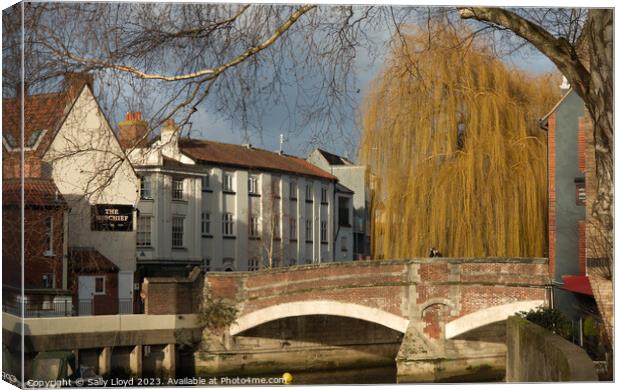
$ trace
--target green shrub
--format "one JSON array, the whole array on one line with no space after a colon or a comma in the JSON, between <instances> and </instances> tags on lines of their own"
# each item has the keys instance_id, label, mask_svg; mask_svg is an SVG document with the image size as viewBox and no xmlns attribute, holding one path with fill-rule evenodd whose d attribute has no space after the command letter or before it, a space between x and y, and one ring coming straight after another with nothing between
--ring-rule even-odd
<instances>
[{"instance_id":1,"label":"green shrub","mask_svg":"<svg viewBox=\"0 0 620 390\"><path fill-rule=\"evenodd\" d=\"M528 312L521 311L516 314L521 317L546 329L569 340L572 340L573 331L571 322L564 316L564 314L556 309L545 307L539 307Z\"/></svg>"}]
</instances>

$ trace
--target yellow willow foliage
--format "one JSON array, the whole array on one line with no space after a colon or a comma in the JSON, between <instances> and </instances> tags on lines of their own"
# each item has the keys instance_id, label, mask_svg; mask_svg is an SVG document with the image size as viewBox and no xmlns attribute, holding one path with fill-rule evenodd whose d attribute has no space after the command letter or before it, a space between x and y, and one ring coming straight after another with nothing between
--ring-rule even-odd
<instances>
[{"instance_id":1,"label":"yellow willow foliage","mask_svg":"<svg viewBox=\"0 0 620 390\"><path fill-rule=\"evenodd\" d=\"M373 253L374 258L396 258L427 257L432 246L448 257L498 256L544 256L546 247L547 190L546 157L546 133L539 128L538 121L558 99L551 76L534 77L509 68L492 54L489 48L459 38L467 33L436 29L430 34L424 31L405 37L405 43L393 52L380 76L375 80L365 101L362 117L363 132L360 153L361 160L370 167Z\"/></svg>"}]
</instances>

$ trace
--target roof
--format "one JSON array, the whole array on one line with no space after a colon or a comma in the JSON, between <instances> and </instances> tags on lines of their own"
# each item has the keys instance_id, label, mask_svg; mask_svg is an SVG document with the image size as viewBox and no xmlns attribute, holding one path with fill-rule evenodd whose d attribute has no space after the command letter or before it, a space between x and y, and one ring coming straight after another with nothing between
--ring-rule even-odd
<instances>
[{"instance_id":1,"label":"roof","mask_svg":"<svg viewBox=\"0 0 620 390\"><path fill-rule=\"evenodd\" d=\"M327 161L330 165L350 165L353 163L352 162L345 158L318 148L317 149L317 150Z\"/></svg>"},{"instance_id":2,"label":"roof","mask_svg":"<svg viewBox=\"0 0 620 390\"><path fill-rule=\"evenodd\" d=\"M336 191L341 193L345 193L354 194L354 191L345 186L340 183L337 183L336 187Z\"/></svg>"},{"instance_id":3,"label":"roof","mask_svg":"<svg viewBox=\"0 0 620 390\"><path fill-rule=\"evenodd\" d=\"M69 247L69 262L73 272L80 273L102 273L115 272L119 271L119 267L95 249L91 247Z\"/></svg>"},{"instance_id":4,"label":"roof","mask_svg":"<svg viewBox=\"0 0 620 390\"><path fill-rule=\"evenodd\" d=\"M558 102L554 105L550 111L539 120L539 124L540 123L542 128L546 130L543 126L544 124L545 126L548 119L558 108L562 103L573 91L572 87L562 96Z\"/></svg>"},{"instance_id":5,"label":"roof","mask_svg":"<svg viewBox=\"0 0 620 390\"><path fill-rule=\"evenodd\" d=\"M275 153L265 150L233 144L222 143L213 141L183 138L179 140L179 146L182 153L192 158L201 162L247 168L248 169L258 169L297 174L315 177L330 180L337 180L337 178L329 173L300 158L288 155Z\"/></svg>"},{"instance_id":6,"label":"roof","mask_svg":"<svg viewBox=\"0 0 620 390\"><path fill-rule=\"evenodd\" d=\"M26 206L48 206L63 207L67 205L65 200L59 191L52 179L36 178L24 178L24 201ZM14 179L4 179L2 183L2 199L3 205L19 205L21 202L21 181L18 177Z\"/></svg>"},{"instance_id":7,"label":"roof","mask_svg":"<svg viewBox=\"0 0 620 390\"><path fill-rule=\"evenodd\" d=\"M24 107L24 118L25 122L24 131L24 146L27 148L37 146L36 151L40 155L46 151L67 112L67 105L71 101L70 96L64 92L59 92L55 93L50 93L26 96ZM2 104L2 131L5 141L12 147L19 147L21 115L21 105L19 99L14 98L10 99L3 99ZM10 151L5 148L5 153ZM37 137L41 137L40 141Z\"/></svg>"}]
</instances>

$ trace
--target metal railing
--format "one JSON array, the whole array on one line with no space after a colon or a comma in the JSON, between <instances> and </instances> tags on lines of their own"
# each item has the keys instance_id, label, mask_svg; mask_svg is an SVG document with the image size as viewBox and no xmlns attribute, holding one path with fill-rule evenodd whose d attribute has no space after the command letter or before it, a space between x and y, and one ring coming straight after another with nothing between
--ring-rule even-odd
<instances>
[{"instance_id":1,"label":"metal railing","mask_svg":"<svg viewBox=\"0 0 620 390\"><path fill-rule=\"evenodd\" d=\"M75 315L73 312L73 306L71 301L52 302L48 301L41 304L25 303L23 307L20 302L9 303L7 302L3 302L3 311L17 316L21 316L30 318L51 317L58 317ZM22 309L23 308L24 312L22 315Z\"/></svg>"},{"instance_id":2,"label":"metal railing","mask_svg":"<svg viewBox=\"0 0 620 390\"><path fill-rule=\"evenodd\" d=\"M76 308L70 300L54 302L46 301L42 303L26 302L23 307L21 302L2 302L2 311L11 314L22 317L31 318L58 317L86 315L97 315L97 306L94 299L79 300ZM116 313L105 313L108 314L134 314L134 303L132 299L119 299ZM24 312L22 314L22 306Z\"/></svg>"}]
</instances>

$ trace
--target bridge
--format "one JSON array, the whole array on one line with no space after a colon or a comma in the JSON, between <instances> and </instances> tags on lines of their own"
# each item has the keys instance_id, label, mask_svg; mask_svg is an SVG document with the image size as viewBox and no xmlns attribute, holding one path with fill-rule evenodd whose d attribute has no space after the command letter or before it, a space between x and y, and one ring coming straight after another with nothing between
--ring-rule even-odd
<instances>
[{"instance_id":1,"label":"bridge","mask_svg":"<svg viewBox=\"0 0 620 390\"><path fill-rule=\"evenodd\" d=\"M547 258L425 258L399 261L365 261L323 264L266 270L256 272L208 273L205 285L211 297L228 303L237 309L236 321L221 332L211 332L206 349L196 363L197 371L211 374L265 369L271 364L275 366L307 368L333 364L332 359L364 364L396 358L399 381L435 381L483 370L495 375L505 368L505 333L504 322L508 316L546 304L548 300L549 286Z\"/></svg>"}]
</instances>

